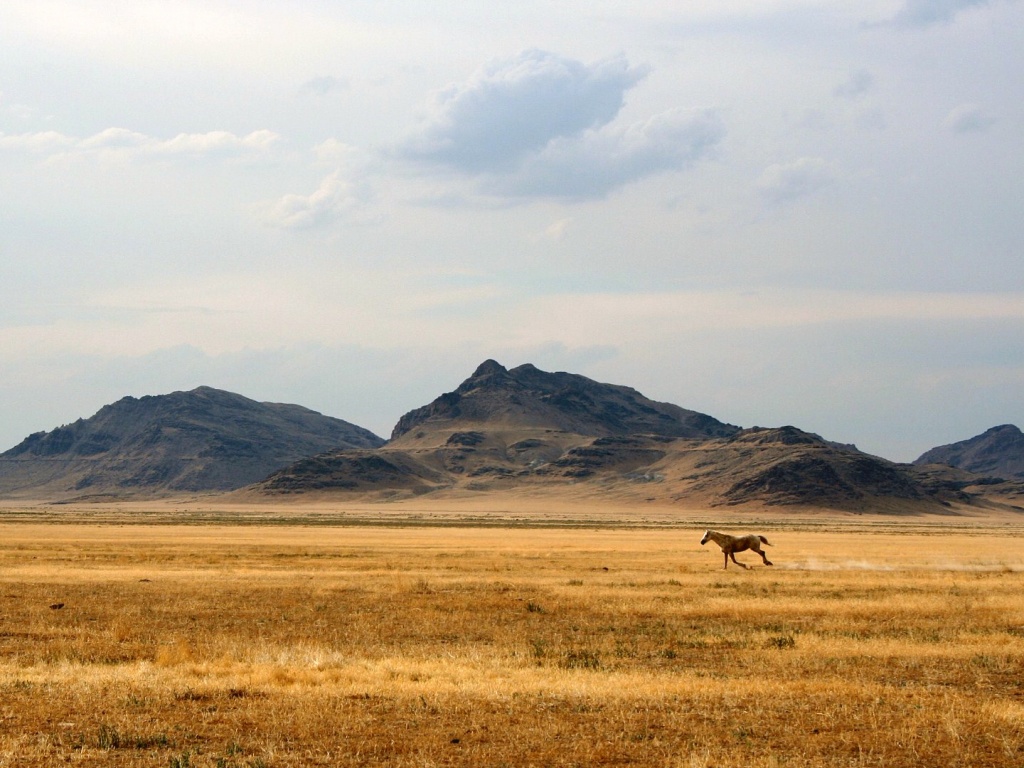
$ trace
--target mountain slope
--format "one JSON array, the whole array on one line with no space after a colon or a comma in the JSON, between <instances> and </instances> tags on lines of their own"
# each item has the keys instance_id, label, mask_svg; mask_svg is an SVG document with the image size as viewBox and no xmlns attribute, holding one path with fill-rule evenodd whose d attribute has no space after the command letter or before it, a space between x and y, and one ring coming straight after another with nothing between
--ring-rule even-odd
<instances>
[{"instance_id":1,"label":"mountain slope","mask_svg":"<svg viewBox=\"0 0 1024 768\"><path fill-rule=\"evenodd\" d=\"M321 491L370 493L385 497L442 490L479 492L512 484L550 485L644 465L664 455L658 442L731 436L740 428L674 405L650 400L630 387L600 383L574 373L548 373L528 364L509 370L489 359L455 389L400 418L386 447L371 451L337 451L284 468L253 488L259 493L299 493Z\"/></svg>"},{"instance_id":2,"label":"mountain slope","mask_svg":"<svg viewBox=\"0 0 1024 768\"><path fill-rule=\"evenodd\" d=\"M304 460L275 473L249 490L265 495L316 493L353 494L366 499L402 498L427 493L451 495L513 491L522 494L559 494L637 504L655 501L697 507L755 506L763 508L816 507L851 511L946 512L950 503L970 503L970 497L963 492L970 479L927 478L908 465L900 465L836 445L792 427L773 429L752 428L728 437L680 438L647 435L583 437L561 433L562 445L555 444L551 433L535 428L516 429L505 423L499 431L454 432L446 446L396 447L391 444L375 450L342 450Z\"/></svg>"},{"instance_id":3,"label":"mountain slope","mask_svg":"<svg viewBox=\"0 0 1024 768\"><path fill-rule=\"evenodd\" d=\"M774 506L802 505L857 510L885 504L906 507L908 502L924 502L941 505L943 500L925 488L909 468L829 441L791 426L770 429L755 427L744 431L719 446L709 445L694 489L704 489L714 494L710 503L731 505L753 503Z\"/></svg>"},{"instance_id":4,"label":"mountain slope","mask_svg":"<svg viewBox=\"0 0 1024 768\"><path fill-rule=\"evenodd\" d=\"M529 364L508 370L493 360L487 360L454 391L442 395L429 404L405 414L394 428L391 438L393 445L409 434L444 433L458 426L509 423L522 427L542 428L595 437L616 435L647 434L675 437L699 437L726 436L736 433L740 428L719 421L709 416L674 405L652 401L630 387L600 383L576 374L544 372Z\"/></svg>"},{"instance_id":5,"label":"mountain slope","mask_svg":"<svg viewBox=\"0 0 1024 768\"><path fill-rule=\"evenodd\" d=\"M962 490L968 482L925 481L911 466L895 464L791 427L742 429L675 405L653 402L629 387L602 384L574 374L542 372L529 364L508 370L489 359L456 389L401 417L390 442L380 449L334 451L284 468L250 489L257 494L339 493L367 498L398 498L427 493L455 494L512 491L519 493L562 493L634 503L659 501L701 506L824 507L854 511L881 510L890 512L945 511L949 503L969 501Z\"/></svg>"},{"instance_id":6,"label":"mountain slope","mask_svg":"<svg viewBox=\"0 0 1024 768\"><path fill-rule=\"evenodd\" d=\"M35 433L0 456L0 494L26 496L76 493L90 495L147 492L228 490L247 485L298 459L339 447L370 448L383 444L383 440L364 429L296 405L257 402L239 395L201 386L193 391L138 398L126 397L101 409L94 416L45 432Z\"/></svg>"},{"instance_id":7,"label":"mountain slope","mask_svg":"<svg viewBox=\"0 0 1024 768\"><path fill-rule=\"evenodd\" d=\"M991 428L982 434L966 440L947 445L936 447L922 454L914 463L918 465L933 464L944 464L978 474L993 477L1024 479L1024 435L1019 428L1011 424L1006 424Z\"/></svg>"}]
</instances>

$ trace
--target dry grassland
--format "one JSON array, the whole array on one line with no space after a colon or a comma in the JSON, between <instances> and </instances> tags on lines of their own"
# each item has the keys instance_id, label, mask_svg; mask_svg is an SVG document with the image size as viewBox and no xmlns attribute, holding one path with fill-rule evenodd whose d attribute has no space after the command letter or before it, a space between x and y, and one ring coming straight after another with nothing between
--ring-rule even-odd
<instances>
[{"instance_id":1,"label":"dry grassland","mask_svg":"<svg viewBox=\"0 0 1024 768\"><path fill-rule=\"evenodd\" d=\"M0 524L0 766L454 766L1018 766L1024 764L1024 552L1019 535L991 535L981 527L920 526L915 531L765 529L776 567L724 571L717 546L699 547L701 529L582 529L45 524Z\"/></svg>"}]
</instances>

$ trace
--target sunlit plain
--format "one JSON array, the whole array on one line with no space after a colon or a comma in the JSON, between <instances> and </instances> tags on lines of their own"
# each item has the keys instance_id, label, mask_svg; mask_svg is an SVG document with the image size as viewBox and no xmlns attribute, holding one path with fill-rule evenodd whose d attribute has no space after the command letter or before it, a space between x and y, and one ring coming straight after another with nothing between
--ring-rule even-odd
<instances>
[{"instance_id":1,"label":"sunlit plain","mask_svg":"<svg viewBox=\"0 0 1024 768\"><path fill-rule=\"evenodd\" d=\"M1024 561L1017 525L1003 521L875 520L762 524L774 568L745 552L736 557L752 569L723 568L718 547L698 545L704 529L685 523L607 527L579 520L571 527L298 524L260 525L70 523L39 515L24 522L0 524L0 766L89 765L131 766L468 765L651 765L664 766L885 765L1019 765L1024 759Z\"/></svg>"}]
</instances>

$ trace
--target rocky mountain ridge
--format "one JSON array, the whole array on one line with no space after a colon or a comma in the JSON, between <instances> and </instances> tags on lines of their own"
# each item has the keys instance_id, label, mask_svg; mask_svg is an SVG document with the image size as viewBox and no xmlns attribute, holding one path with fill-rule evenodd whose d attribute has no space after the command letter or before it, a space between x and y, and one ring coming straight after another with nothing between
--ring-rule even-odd
<instances>
[{"instance_id":1,"label":"rocky mountain ridge","mask_svg":"<svg viewBox=\"0 0 1024 768\"><path fill-rule=\"evenodd\" d=\"M793 427L739 429L704 414L649 400L631 388L603 384L572 374L545 372L528 365L508 370L489 359L456 389L401 417L388 444L373 451L338 451L304 460L277 472L249 490L257 495L276 497L319 493L371 499L393 499L425 494L485 493L514 490L518 493L543 493L572 486L577 494L636 503L655 501L704 506L821 507L851 511L947 512L954 506L975 503L979 486L970 472L956 475L894 463ZM1007 503L1024 500L1024 487L1008 491Z\"/></svg>"},{"instance_id":2,"label":"rocky mountain ridge","mask_svg":"<svg viewBox=\"0 0 1024 768\"><path fill-rule=\"evenodd\" d=\"M913 462L917 465L942 464L990 477L1024 479L1024 435L1019 428L1011 424L1005 424L988 429L981 434L966 440L930 449Z\"/></svg>"},{"instance_id":3,"label":"rocky mountain ridge","mask_svg":"<svg viewBox=\"0 0 1024 768\"><path fill-rule=\"evenodd\" d=\"M405 414L398 422L391 436L392 444L414 431L437 430L447 423L512 423L525 427L540 427L583 435L602 436L638 434L653 434L676 437L702 437L725 436L739 432L739 427L722 423L712 417L671 404L652 401L630 387L600 383L580 375L562 372L548 373L528 363L509 370L493 360L487 360L454 391L441 395L429 404Z\"/></svg>"},{"instance_id":4,"label":"rocky mountain ridge","mask_svg":"<svg viewBox=\"0 0 1024 768\"><path fill-rule=\"evenodd\" d=\"M99 410L94 416L45 432L35 433L0 455L0 493L6 496L79 494L92 496L166 492L231 490L258 481L273 471L304 457L337 448L375 448L385 441L367 430L296 405L257 402L239 395L206 386L189 391L140 398L126 397Z\"/></svg>"},{"instance_id":5,"label":"rocky mountain ridge","mask_svg":"<svg viewBox=\"0 0 1024 768\"><path fill-rule=\"evenodd\" d=\"M653 401L630 387L601 383L576 374L543 371L529 364L510 369L488 359L455 389L402 416L388 442L359 427L292 405L262 403L207 387L161 396L123 399L100 410L94 417L29 437L0 456L0 496L42 499L94 499L227 491L251 501L309 499L384 501L431 494L439 498L495 493L572 498L638 505L652 502L691 508L741 507L766 509L805 508L866 512L950 514L969 507L989 506L1010 511L1024 511L1024 481L982 475L942 463L897 464L791 426L742 428L673 404ZM1014 444L1013 428L1000 427L987 440L987 457L999 445Z\"/></svg>"}]
</instances>

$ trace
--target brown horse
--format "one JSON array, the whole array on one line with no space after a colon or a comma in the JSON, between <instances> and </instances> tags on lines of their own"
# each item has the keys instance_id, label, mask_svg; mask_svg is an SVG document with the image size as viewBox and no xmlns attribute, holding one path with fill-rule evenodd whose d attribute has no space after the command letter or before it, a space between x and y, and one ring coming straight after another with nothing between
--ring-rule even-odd
<instances>
[{"instance_id":1,"label":"brown horse","mask_svg":"<svg viewBox=\"0 0 1024 768\"><path fill-rule=\"evenodd\" d=\"M746 569L747 565L737 562L733 553L751 550L761 555L765 565L773 565L767 558L761 548L761 544L772 546L765 537L758 535L734 536L707 529L700 543L703 545L712 540L721 547L725 560L724 568L727 568L730 557L734 563Z\"/></svg>"}]
</instances>

